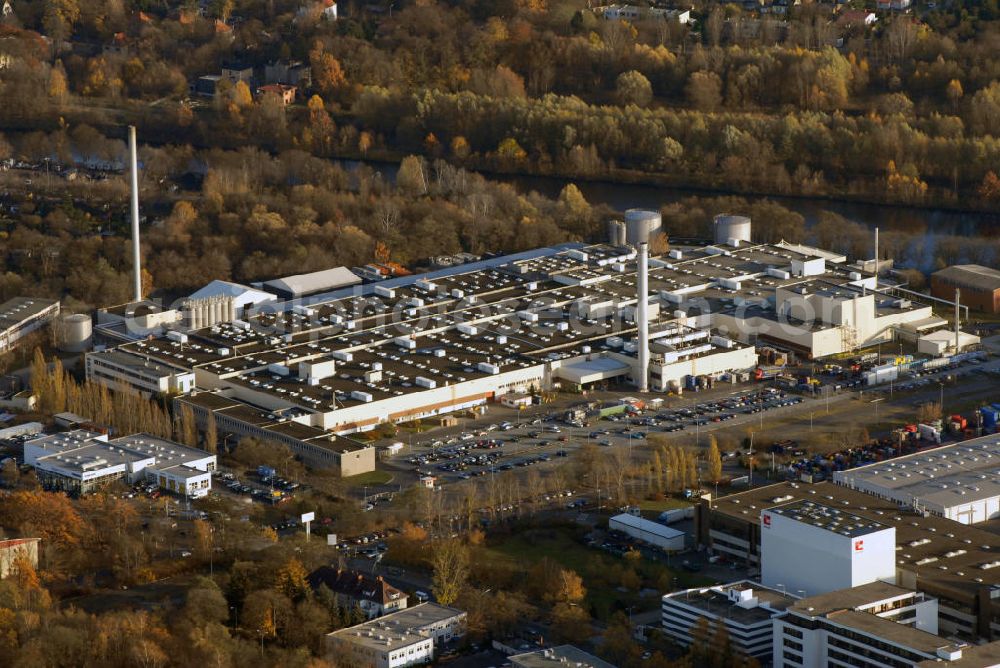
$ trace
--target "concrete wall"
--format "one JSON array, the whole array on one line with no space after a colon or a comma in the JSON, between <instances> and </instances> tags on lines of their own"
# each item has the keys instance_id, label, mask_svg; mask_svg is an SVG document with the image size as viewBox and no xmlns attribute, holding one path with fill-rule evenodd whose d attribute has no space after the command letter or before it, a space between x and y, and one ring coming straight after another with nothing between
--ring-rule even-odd
<instances>
[{"instance_id":1,"label":"concrete wall","mask_svg":"<svg viewBox=\"0 0 1000 668\"><path fill-rule=\"evenodd\" d=\"M881 580L895 581L895 528L889 528L852 538L801 522L779 514L766 511L762 513L761 546L762 585L773 587L782 584L789 593L803 590L810 596Z\"/></svg>"}]
</instances>

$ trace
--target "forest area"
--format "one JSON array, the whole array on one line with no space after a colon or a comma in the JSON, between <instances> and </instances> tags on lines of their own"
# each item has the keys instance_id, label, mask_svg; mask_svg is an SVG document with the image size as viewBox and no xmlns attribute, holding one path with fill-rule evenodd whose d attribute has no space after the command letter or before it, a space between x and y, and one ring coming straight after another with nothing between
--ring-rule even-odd
<instances>
[{"instance_id":1,"label":"forest area","mask_svg":"<svg viewBox=\"0 0 1000 668\"><path fill-rule=\"evenodd\" d=\"M752 215L759 240L807 242L855 255L870 246L866 227L829 213L807 230L801 215L771 201L741 198L739 194L854 198L907 205L993 211L1000 200L1000 22L994 2L967 2L931 11L880 15L872 25L854 25L825 3L795 5L785 17L749 13L732 4L697 6L689 23L650 17L634 21L608 20L575 0L393 4L391 12L353 2L342 3L337 21L324 20L319 2L293 0L197 2L14 0L0 22L1 164L34 166L33 179L16 169L1 173L0 238L5 257L0 295L66 296L70 308L119 304L128 297L123 125L135 122L145 143L141 150L147 284L169 301L217 278L244 282L372 260L376 242L386 245L395 261L412 266L435 254L509 252L570 240L601 241L613 210L589 203L572 183L553 199L491 181L477 173L554 175L577 180L639 181L712 190L664 205L665 230L677 237L700 236L715 212L738 211ZM885 251L919 288L926 272L957 262L995 263L999 256L996 239L945 234L928 246L924 229L885 233ZM302 62L303 77L293 104L254 89L253 81L221 79L213 98L191 93L197 79L225 67L250 69L258 80L268 65ZM398 179L387 181L374 161L348 171L332 158L401 161Z\"/></svg>"},{"instance_id":2,"label":"forest area","mask_svg":"<svg viewBox=\"0 0 1000 668\"><path fill-rule=\"evenodd\" d=\"M990 209L1000 198L1000 183L994 174L1000 161L1000 28L995 1L963 2L929 12L882 15L876 23L857 26L823 3L795 5L786 17L747 13L734 4L700 6L689 24L663 19L605 20L577 0L516 0L511 2L393 3L393 11L347 1L335 22L322 19L321 3L296 0L185 2L19 0L2 26L10 64L0 74L0 87L9 101L0 114L5 127L53 130L61 123L88 122L117 137L121 120L135 121L147 138L202 147L255 145L272 153L295 148L320 156L399 159L410 153L482 170L696 186L736 192L854 197L875 201ZM192 82L233 62L258 70L273 62L303 62L309 70L297 103L286 107L274 94L258 94L247 81L222 81L213 98L191 95Z\"/></svg>"}]
</instances>

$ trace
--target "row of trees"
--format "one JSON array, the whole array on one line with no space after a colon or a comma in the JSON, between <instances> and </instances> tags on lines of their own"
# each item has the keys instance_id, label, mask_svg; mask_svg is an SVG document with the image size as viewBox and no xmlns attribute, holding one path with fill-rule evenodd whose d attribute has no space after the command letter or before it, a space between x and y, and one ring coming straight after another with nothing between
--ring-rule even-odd
<instances>
[{"instance_id":1,"label":"row of trees","mask_svg":"<svg viewBox=\"0 0 1000 668\"><path fill-rule=\"evenodd\" d=\"M143 432L169 439L174 431L169 413L161 404L141 397L137 392L127 390L112 392L104 385L88 380L79 384L72 375L65 371L60 360L54 357L48 362L40 350L36 348L31 368L32 389L38 398L40 412L50 415L68 411L89 419L100 426L113 427L122 434Z\"/></svg>"}]
</instances>

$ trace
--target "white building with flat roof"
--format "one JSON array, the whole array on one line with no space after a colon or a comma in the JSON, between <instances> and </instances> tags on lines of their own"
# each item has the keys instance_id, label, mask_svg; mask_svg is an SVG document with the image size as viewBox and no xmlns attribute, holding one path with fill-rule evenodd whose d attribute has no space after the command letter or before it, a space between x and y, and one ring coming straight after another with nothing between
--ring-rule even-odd
<instances>
[{"instance_id":1,"label":"white building with flat roof","mask_svg":"<svg viewBox=\"0 0 1000 668\"><path fill-rule=\"evenodd\" d=\"M136 434L109 441L107 435L81 430L49 435L25 441L24 446L25 463L34 467L39 478L46 487L81 494L92 492L116 480L122 479L131 484L145 479L168 491L190 498L206 496L211 489L211 475L216 467L217 460L215 455L147 434Z\"/></svg>"},{"instance_id":2,"label":"white building with flat roof","mask_svg":"<svg viewBox=\"0 0 1000 668\"><path fill-rule=\"evenodd\" d=\"M891 459L873 464L833 473L833 483L893 501L898 504L966 524L982 522L1000 517L1000 479L996 476L1000 466L1000 435L994 434Z\"/></svg>"},{"instance_id":3,"label":"white building with flat roof","mask_svg":"<svg viewBox=\"0 0 1000 668\"><path fill-rule=\"evenodd\" d=\"M36 298L17 297L0 304L0 353L5 352L16 346L21 339L51 323L60 312L60 302L56 300Z\"/></svg>"},{"instance_id":4,"label":"white building with flat roof","mask_svg":"<svg viewBox=\"0 0 1000 668\"><path fill-rule=\"evenodd\" d=\"M965 645L937 635L937 601L918 592L882 582L875 582L863 586L831 592L802 599L789 606L784 614L774 620L773 666L780 668L825 668L829 666L862 666L904 668L920 665L924 661L952 661L961 659Z\"/></svg>"},{"instance_id":5,"label":"white building with flat roof","mask_svg":"<svg viewBox=\"0 0 1000 668\"><path fill-rule=\"evenodd\" d=\"M894 528L833 507L810 501L801 501L767 509L760 513L761 557L762 584L809 596L884 580L896 582L896 545Z\"/></svg>"},{"instance_id":6,"label":"white building with flat roof","mask_svg":"<svg viewBox=\"0 0 1000 668\"><path fill-rule=\"evenodd\" d=\"M350 627L329 633L326 637L328 654L339 664L360 668L393 668L431 663L434 658L435 647L464 635L466 626L466 612L434 603L424 603L419 605L396 612Z\"/></svg>"},{"instance_id":7,"label":"white building with flat roof","mask_svg":"<svg viewBox=\"0 0 1000 668\"><path fill-rule=\"evenodd\" d=\"M724 624L734 649L740 653L760 659L769 659L772 654L773 625L772 620L783 613L787 607L795 603L798 597L781 590L763 586L760 583L745 580L728 584L684 590L663 596L661 608L663 632L682 645L689 646L693 642L692 629L703 619L707 622L712 633L718 624Z\"/></svg>"}]
</instances>

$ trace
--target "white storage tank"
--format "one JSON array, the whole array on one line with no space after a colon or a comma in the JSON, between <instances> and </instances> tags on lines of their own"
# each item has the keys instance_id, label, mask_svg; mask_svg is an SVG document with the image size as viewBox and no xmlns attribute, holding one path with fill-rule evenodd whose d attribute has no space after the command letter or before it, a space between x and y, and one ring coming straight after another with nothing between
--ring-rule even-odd
<instances>
[{"instance_id":1,"label":"white storage tank","mask_svg":"<svg viewBox=\"0 0 1000 668\"><path fill-rule=\"evenodd\" d=\"M61 317L60 328L60 349L66 352L83 352L91 348L92 342L92 321L90 316L85 314L65 314Z\"/></svg>"},{"instance_id":2,"label":"white storage tank","mask_svg":"<svg viewBox=\"0 0 1000 668\"><path fill-rule=\"evenodd\" d=\"M662 218L659 212L655 211L639 209L629 209L625 213L626 240L627 244L638 244L644 242L649 242L651 238L662 231Z\"/></svg>"},{"instance_id":3,"label":"white storage tank","mask_svg":"<svg viewBox=\"0 0 1000 668\"><path fill-rule=\"evenodd\" d=\"M719 214L714 219L714 244L730 244L731 240L750 243L751 239L751 218L739 215Z\"/></svg>"}]
</instances>

